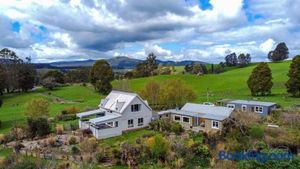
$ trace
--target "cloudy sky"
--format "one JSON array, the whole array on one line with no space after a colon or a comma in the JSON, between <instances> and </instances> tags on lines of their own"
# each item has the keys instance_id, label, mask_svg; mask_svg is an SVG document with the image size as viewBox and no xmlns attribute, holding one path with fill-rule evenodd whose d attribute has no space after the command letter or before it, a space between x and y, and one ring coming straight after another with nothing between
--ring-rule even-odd
<instances>
[{"instance_id":1,"label":"cloudy sky","mask_svg":"<svg viewBox=\"0 0 300 169\"><path fill-rule=\"evenodd\" d=\"M31 56L34 62L48 62L66 60L76 60L110 58L116 56L128 56L134 58L144 59L148 53L153 52L162 60L185 60L190 59L216 63L222 61L225 55L231 52L242 53L250 53L254 61L265 61L268 52L274 48L277 43L284 41L290 50L290 57L300 53L300 13L298 9L300 5L300 0L0 0L0 48L8 47L16 51L19 56L24 57Z\"/></svg>"}]
</instances>

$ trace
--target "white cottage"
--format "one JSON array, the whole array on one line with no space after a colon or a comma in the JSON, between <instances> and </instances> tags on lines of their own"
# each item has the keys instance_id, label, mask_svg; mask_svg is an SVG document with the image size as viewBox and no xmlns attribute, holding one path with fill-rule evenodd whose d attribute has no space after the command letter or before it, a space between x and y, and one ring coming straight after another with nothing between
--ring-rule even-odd
<instances>
[{"instance_id":1,"label":"white cottage","mask_svg":"<svg viewBox=\"0 0 300 169\"><path fill-rule=\"evenodd\" d=\"M77 114L77 117L79 117L79 128L83 130L84 129L91 129L94 136L98 139L102 139L116 136L121 135L123 131L135 129L142 128L146 126L151 122L152 116L152 110L148 105L147 101L143 100L140 96L134 93L113 90L105 99L102 99L98 109Z\"/></svg>"}]
</instances>

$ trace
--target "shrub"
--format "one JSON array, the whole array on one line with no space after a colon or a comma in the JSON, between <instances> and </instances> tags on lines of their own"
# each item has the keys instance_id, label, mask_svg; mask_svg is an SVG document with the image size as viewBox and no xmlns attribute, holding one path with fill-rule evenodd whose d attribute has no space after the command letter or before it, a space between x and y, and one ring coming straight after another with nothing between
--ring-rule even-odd
<instances>
[{"instance_id":1,"label":"shrub","mask_svg":"<svg viewBox=\"0 0 300 169\"><path fill-rule=\"evenodd\" d=\"M32 119L43 118L47 117L49 112L49 102L47 100L43 99L33 99L27 103L26 109L25 116Z\"/></svg>"},{"instance_id":2,"label":"shrub","mask_svg":"<svg viewBox=\"0 0 300 169\"><path fill-rule=\"evenodd\" d=\"M104 153L105 152L99 152L97 153L96 154L96 159L98 163L102 163L105 162L106 157Z\"/></svg>"},{"instance_id":3,"label":"shrub","mask_svg":"<svg viewBox=\"0 0 300 169\"><path fill-rule=\"evenodd\" d=\"M2 125L2 121L0 119L0 129Z\"/></svg>"},{"instance_id":4,"label":"shrub","mask_svg":"<svg viewBox=\"0 0 300 169\"><path fill-rule=\"evenodd\" d=\"M56 138L52 136L47 139L47 144L52 147L54 147L56 142Z\"/></svg>"},{"instance_id":5,"label":"shrub","mask_svg":"<svg viewBox=\"0 0 300 169\"><path fill-rule=\"evenodd\" d=\"M262 127L257 125L252 125L249 130L249 134L252 138L259 139L263 137L264 131Z\"/></svg>"},{"instance_id":6,"label":"shrub","mask_svg":"<svg viewBox=\"0 0 300 169\"><path fill-rule=\"evenodd\" d=\"M81 153L80 152L80 151L78 147L74 146L72 146L71 151L71 152L73 155Z\"/></svg>"},{"instance_id":7,"label":"shrub","mask_svg":"<svg viewBox=\"0 0 300 169\"><path fill-rule=\"evenodd\" d=\"M164 160L167 152L169 148L169 144L167 140L163 137L160 135L156 135L155 137L154 135L153 141L147 143L150 143L149 146L152 154L154 158L155 158L159 160L159 159Z\"/></svg>"},{"instance_id":8,"label":"shrub","mask_svg":"<svg viewBox=\"0 0 300 169\"><path fill-rule=\"evenodd\" d=\"M79 109L78 109L74 106L71 107L67 109L68 114L75 114L79 112Z\"/></svg>"},{"instance_id":9,"label":"shrub","mask_svg":"<svg viewBox=\"0 0 300 169\"><path fill-rule=\"evenodd\" d=\"M88 153L96 152L95 151L98 145L97 142L98 141L94 138L87 138L85 139L81 142L79 146L80 146L80 150L83 152Z\"/></svg>"},{"instance_id":10,"label":"shrub","mask_svg":"<svg viewBox=\"0 0 300 169\"><path fill-rule=\"evenodd\" d=\"M57 124L56 127L56 133L58 134L62 134L64 130L64 126L60 124Z\"/></svg>"},{"instance_id":11,"label":"shrub","mask_svg":"<svg viewBox=\"0 0 300 169\"><path fill-rule=\"evenodd\" d=\"M69 141L69 145L73 145L77 143L77 142L76 138L72 136L71 138L70 136L68 143Z\"/></svg>"},{"instance_id":12,"label":"shrub","mask_svg":"<svg viewBox=\"0 0 300 169\"><path fill-rule=\"evenodd\" d=\"M81 131L83 132L82 133L84 137L87 136L91 136L92 135L92 131L89 129L85 129Z\"/></svg>"},{"instance_id":13,"label":"shrub","mask_svg":"<svg viewBox=\"0 0 300 169\"><path fill-rule=\"evenodd\" d=\"M28 132L30 136L31 137L40 136L44 136L50 133L50 127L46 118L40 118L36 119L28 118L27 121L28 128Z\"/></svg>"},{"instance_id":14,"label":"shrub","mask_svg":"<svg viewBox=\"0 0 300 169\"><path fill-rule=\"evenodd\" d=\"M184 130L180 124L176 122L170 121L170 120L165 118L161 118L161 119L154 121L150 123L150 127L152 130L159 131L174 132L175 134L179 134L183 132Z\"/></svg>"},{"instance_id":15,"label":"shrub","mask_svg":"<svg viewBox=\"0 0 300 169\"><path fill-rule=\"evenodd\" d=\"M75 120L77 118L75 114L64 114L56 116L57 120L62 121L66 121Z\"/></svg>"},{"instance_id":16,"label":"shrub","mask_svg":"<svg viewBox=\"0 0 300 169\"><path fill-rule=\"evenodd\" d=\"M171 131L175 133L176 134L181 134L184 130L182 126L177 122L172 122L171 125Z\"/></svg>"},{"instance_id":17,"label":"shrub","mask_svg":"<svg viewBox=\"0 0 300 169\"><path fill-rule=\"evenodd\" d=\"M35 161L29 160L21 160L23 161L19 162L13 166L13 169L37 169L39 168L36 163L33 162Z\"/></svg>"},{"instance_id":18,"label":"shrub","mask_svg":"<svg viewBox=\"0 0 300 169\"><path fill-rule=\"evenodd\" d=\"M64 115L68 114L68 111L67 110L63 110L62 109L61 114Z\"/></svg>"}]
</instances>

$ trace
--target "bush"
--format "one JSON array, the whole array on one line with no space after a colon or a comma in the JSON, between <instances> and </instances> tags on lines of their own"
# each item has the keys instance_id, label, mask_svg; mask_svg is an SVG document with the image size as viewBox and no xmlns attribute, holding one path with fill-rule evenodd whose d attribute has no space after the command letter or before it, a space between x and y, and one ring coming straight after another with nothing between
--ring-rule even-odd
<instances>
[{"instance_id":1,"label":"bush","mask_svg":"<svg viewBox=\"0 0 300 169\"><path fill-rule=\"evenodd\" d=\"M184 130L182 126L177 122L172 122L171 125L171 131L175 133L176 134L181 134Z\"/></svg>"},{"instance_id":2,"label":"bush","mask_svg":"<svg viewBox=\"0 0 300 169\"><path fill-rule=\"evenodd\" d=\"M179 134L183 132L184 130L180 124L176 122L174 122L170 120L165 118L161 118L161 119L151 122L150 125L149 125L151 129L157 131L174 132L175 134Z\"/></svg>"},{"instance_id":3,"label":"bush","mask_svg":"<svg viewBox=\"0 0 300 169\"><path fill-rule=\"evenodd\" d=\"M249 134L252 138L259 139L263 137L264 131L262 127L257 125L252 125L249 130Z\"/></svg>"},{"instance_id":4,"label":"bush","mask_svg":"<svg viewBox=\"0 0 300 169\"><path fill-rule=\"evenodd\" d=\"M69 145L73 145L77 143L77 142L76 138L72 136L71 138L70 136L68 143L69 141Z\"/></svg>"},{"instance_id":5,"label":"bush","mask_svg":"<svg viewBox=\"0 0 300 169\"><path fill-rule=\"evenodd\" d=\"M167 140L163 137L161 135L157 135L153 137L153 141L148 141L148 145L150 148L152 154L154 158L156 158L158 160L164 160L166 156L167 152L169 148L169 144Z\"/></svg>"},{"instance_id":6,"label":"bush","mask_svg":"<svg viewBox=\"0 0 300 169\"><path fill-rule=\"evenodd\" d=\"M78 147L74 146L72 146L71 151L71 152L73 155L81 153L80 152L80 151Z\"/></svg>"},{"instance_id":7,"label":"bush","mask_svg":"<svg viewBox=\"0 0 300 169\"><path fill-rule=\"evenodd\" d=\"M31 137L40 136L44 136L50 133L50 124L49 126L48 122L46 118L40 118L36 119L28 118L27 121L28 128L28 132L30 136Z\"/></svg>"},{"instance_id":8,"label":"bush","mask_svg":"<svg viewBox=\"0 0 300 169\"><path fill-rule=\"evenodd\" d=\"M47 140L47 144L52 147L54 147L56 142L56 138L52 136L53 137L49 137Z\"/></svg>"},{"instance_id":9,"label":"bush","mask_svg":"<svg viewBox=\"0 0 300 169\"><path fill-rule=\"evenodd\" d=\"M64 130L64 126L60 124L57 124L56 127L56 133L59 134L63 134Z\"/></svg>"},{"instance_id":10,"label":"bush","mask_svg":"<svg viewBox=\"0 0 300 169\"><path fill-rule=\"evenodd\" d=\"M88 153L96 152L95 151L98 145L97 142L98 141L94 138L87 138L85 139L81 142L79 146L80 146L80 150L83 152Z\"/></svg>"},{"instance_id":11,"label":"bush","mask_svg":"<svg viewBox=\"0 0 300 169\"><path fill-rule=\"evenodd\" d=\"M82 133L84 137L87 136L91 136L92 135L92 131L89 129L85 129L81 131L83 132Z\"/></svg>"},{"instance_id":12,"label":"bush","mask_svg":"<svg viewBox=\"0 0 300 169\"><path fill-rule=\"evenodd\" d=\"M2 125L2 121L0 119L0 129Z\"/></svg>"},{"instance_id":13,"label":"bush","mask_svg":"<svg viewBox=\"0 0 300 169\"><path fill-rule=\"evenodd\" d=\"M63 115L66 114L77 114L79 112L79 108L78 110L75 106L71 106L73 107L70 107L66 109L61 111L61 112Z\"/></svg>"},{"instance_id":14,"label":"bush","mask_svg":"<svg viewBox=\"0 0 300 169\"><path fill-rule=\"evenodd\" d=\"M98 163L102 163L105 162L106 157L104 153L105 152L99 152L97 153L96 154L96 159Z\"/></svg>"},{"instance_id":15,"label":"bush","mask_svg":"<svg viewBox=\"0 0 300 169\"><path fill-rule=\"evenodd\" d=\"M76 115L74 114L64 114L56 116L57 120L62 121L68 121L77 119Z\"/></svg>"}]
</instances>

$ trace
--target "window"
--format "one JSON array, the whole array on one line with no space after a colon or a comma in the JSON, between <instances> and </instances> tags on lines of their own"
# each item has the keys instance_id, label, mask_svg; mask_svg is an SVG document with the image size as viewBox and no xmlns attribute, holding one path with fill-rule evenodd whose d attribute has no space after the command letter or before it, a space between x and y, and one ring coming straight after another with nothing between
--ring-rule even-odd
<instances>
[{"instance_id":1,"label":"window","mask_svg":"<svg viewBox=\"0 0 300 169\"><path fill-rule=\"evenodd\" d=\"M130 128L134 127L133 120L134 119L130 119L129 121L128 119L128 128Z\"/></svg>"},{"instance_id":2,"label":"window","mask_svg":"<svg viewBox=\"0 0 300 169\"><path fill-rule=\"evenodd\" d=\"M180 116L174 116L174 120L176 121L180 121L181 120Z\"/></svg>"},{"instance_id":3,"label":"window","mask_svg":"<svg viewBox=\"0 0 300 169\"><path fill-rule=\"evenodd\" d=\"M115 121L115 127L118 127L118 121Z\"/></svg>"},{"instance_id":4,"label":"window","mask_svg":"<svg viewBox=\"0 0 300 169\"><path fill-rule=\"evenodd\" d=\"M227 104L228 109L229 108L233 108L234 110L235 106L234 104Z\"/></svg>"},{"instance_id":5,"label":"window","mask_svg":"<svg viewBox=\"0 0 300 169\"><path fill-rule=\"evenodd\" d=\"M243 112L247 111L247 106L246 105L242 105L241 108Z\"/></svg>"},{"instance_id":6,"label":"window","mask_svg":"<svg viewBox=\"0 0 300 169\"><path fill-rule=\"evenodd\" d=\"M212 128L219 129L219 122L217 121L212 121Z\"/></svg>"},{"instance_id":7,"label":"window","mask_svg":"<svg viewBox=\"0 0 300 169\"><path fill-rule=\"evenodd\" d=\"M133 112L137 112L141 110L141 104L133 104L135 105L131 105L131 111Z\"/></svg>"},{"instance_id":8,"label":"window","mask_svg":"<svg viewBox=\"0 0 300 169\"><path fill-rule=\"evenodd\" d=\"M183 117L183 122L189 123L190 119L190 118L187 117Z\"/></svg>"},{"instance_id":9,"label":"window","mask_svg":"<svg viewBox=\"0 0 300 169\"><path fill-rule=\"evenodd\" d=\"M258 113L263 113L263 107L259 106L255 106L255 112Z\"/></svg>"},{"instance_id":10,"label":"window","mask_svg":"<svg viewBox=\"0 0 300 169\"><path fill-rule=\"evenodd\" d=\"M138 126L143 126L143 118L138 118Z\"/></svg>"}]
</instances>

